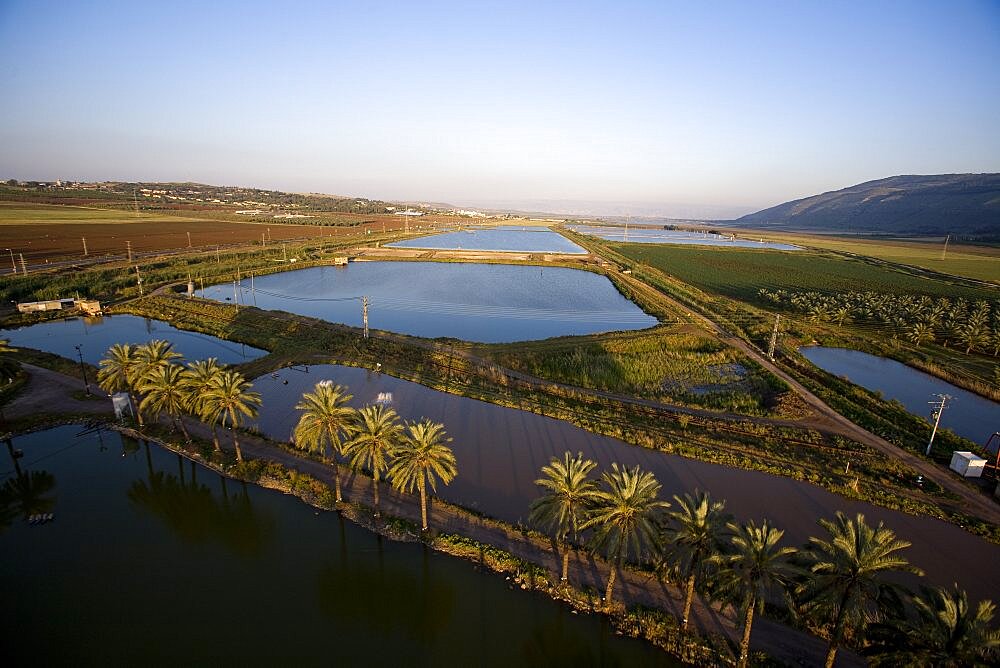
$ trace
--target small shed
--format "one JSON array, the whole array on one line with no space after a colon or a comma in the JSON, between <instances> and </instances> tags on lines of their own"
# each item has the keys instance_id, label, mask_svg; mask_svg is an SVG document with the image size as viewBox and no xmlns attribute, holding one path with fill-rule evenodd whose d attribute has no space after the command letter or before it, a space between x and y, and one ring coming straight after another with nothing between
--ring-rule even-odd
<instances>
[{"instance_id":1,"label":"small shed","mask_svg":"<svg viewBox=\"0 0 1000 668\"><path fill-rule=\"evenodd\" d=\"M74 304L74 299L58 299L54 300L49 300L33 302L19 303L17 305L18 310L23 313L43 311L60 310L73 308Z\"/></svg>"},{"instance_id":2,"label":"small shed","mask_svg":"<svg viewBox=\"0 0 1000 668\"><path fill-rule=\"evenodd\" d=\"M83 299L77 299L75 302L76 306L85 314L89 316L97 316L102 315L101 303L97 300Z\"/></svg>"},{"instance_id":3,"label":"small shed","mask_svg":"<svg viewBox=\"0 0 1000 668\"><path fill-rule=\"evenodd\" d=\"M987 460L971 452L965 451L954 451L950 465L951 469L964 477L981 477L983 473Z\"/></svg>"},{"instance_id":4,"label":"small shed","mask_svg":"<svg viewBox=\"0 0 1000 668\"><path fill-rule=\"evenodd\" d=\"M349 260L348 256L337 256L333 258L333 265L338 266L343 266L348 264Z\"/></svg>"}]
</instances>

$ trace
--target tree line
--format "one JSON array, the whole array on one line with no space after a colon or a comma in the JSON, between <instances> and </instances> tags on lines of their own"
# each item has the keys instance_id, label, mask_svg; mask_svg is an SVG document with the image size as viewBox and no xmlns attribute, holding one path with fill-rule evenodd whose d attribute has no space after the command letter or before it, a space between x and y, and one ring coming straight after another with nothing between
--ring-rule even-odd
<instances>
[{"instance_id":1,"label":"tree line","mask_svg":"<svg viewBox=\"0 0 1000 668\"><path fill-rule=\"evenodd\" d=\"M784 533L769 521L738 523L725 511L725 503L703 492L673 496L673 504L660 498L661 486L651 472L613 465L596 480L591 475L597 463L566 451L562 459L553 458L535 482L544 492L532 502L528 521L554 538L556 557L562 551L562 581L567 582L571 544L605 556L610 566L605 592L605 605L611 607L616 573L628 559L654 565L657 572L681 583L685 594L681 628L687 630L695 592L734 607L742 619L739 667L747 666L754 616L762 612L766 603L785 602L792 613L829 636L825 667L832 668L839 647L846 642L862 643L872 665L955 666L985 665L999 658L1000 630L990 628L995 608L990 600L971 607L967 593L955 586L951 589L922 587L920 593L912 593L889 578L898 573L924 574L901 554L910 544L882 524L870 526L861 513L852 518L838 511L833 520L820 519L825 535L811 538L800 548L780 544Z\"/></svg>"},{"instance_id":2,"label":"tree line","mask_svg":"<svg viewBox=\"0 0 1000 668\"><path fill-rule=\"evenodd\" d=\"M981 300L973 302L960 298L886 294L874 292L849 292L828 294L814 291L769 290L765 288L758 291L762 298L779 306L803 313L812 321L836 323L842 325L853 322L874 324L889 330L894 338L904 338L919 347L925 343L938 343L946 347L953 346L969 355L972 351L1000 356L1000 304Z\"/></svg>"},{"instance_id":3,"label":"tree line","mask_svg":"<svg viewBox=\"0 0 1000 668\"><path fill-rule=\"evenodd\" d=\"M422 530L427 532L427 485L435 492L438 480L448 485L457 475L456 460L443 425L426 419L405 423L393 409L379 403L356 410L347 405L352 398L347 388L328 381L320 381L311 392L304 393L295 408L302 412L292 434L292 446L317 455L333 467L336 503L343 503L339 458L343 458L353 470L367 470L372 475L375 518L380 516L379 482L384 478L400 491L420 493ZM166 340L154 340L142 345L114 344L99 363L98 383L108 393L126 392L135 408L135 417L141 428L145 415L157 420L164 412L189 443L191 439L182 419L185 415L201 421L211 429L215 451L222 452L217 429L220 424L230 430L237 462L244 462L237 433L245 420L255 418L261 405L260 394L251 390L252 386L238 371L221 366L215 358L183 364L175 362L181 357Z\"/></svg>"}]
</instances>

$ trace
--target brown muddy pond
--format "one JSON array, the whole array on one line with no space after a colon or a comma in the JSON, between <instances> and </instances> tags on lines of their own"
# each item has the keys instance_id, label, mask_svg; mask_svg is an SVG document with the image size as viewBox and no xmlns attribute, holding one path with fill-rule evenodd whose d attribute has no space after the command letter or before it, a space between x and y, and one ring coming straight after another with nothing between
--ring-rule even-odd
<instances>
[{"instance_id":1,"label":"brown muddy pond","mask_svg":"<svg viewBox=\"0 0 1000 668\"><path fill-rule=\"evenodd\" d=\"M612 438L593 434L563 421L433 390L418 384L363 369L331 365L309 366L308 371L288 369L256 379L253 386L264 396L259 428L271 437L287 441L299 415L293 406L322 379L349 386L357 407L391 397L391 405L404 419L415 420L424 417L443 423L452 438L460 473L450 487L439 486L440 497L509 522L526 522L529 504L539 491L533 483L542 465L568 450L582 453L606 468L613 462L651 470L664 487L664 498L701 489L727 501L727 509L740 520L768 518L786 531L786 540L795 546L805 542L810 535L821 535L817 519L832 516L837 509L850 514L861 512L872 522L883 521L901 537L914 544L906 553L911 561L926 571L925 582L946 586L958 581L974 597L1000 601L1000 574L989 565L1000 562L1000 547L947 523L932 518L913 516L838 496L814 485L788 478L693 460L631 445Z\"/></svg>"}]
</instances>

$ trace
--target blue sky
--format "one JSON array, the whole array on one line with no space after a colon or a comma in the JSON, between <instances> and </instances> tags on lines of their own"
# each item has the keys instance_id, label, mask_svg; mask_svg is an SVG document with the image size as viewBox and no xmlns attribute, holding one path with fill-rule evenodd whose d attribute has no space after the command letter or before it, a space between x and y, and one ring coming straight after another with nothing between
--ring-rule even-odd
<instances>
[{"instance_id":1,"label":"blue sky","mask_svg":"<svg viewBox=\"0 0 1000 668\"><path fill-rule=\"evenodd\" d=\"M896 173L1000 172L1000 2L549 2L255 3L0 2L0 177L31 178L181 180L474 205L526 205L672 215L728 215Z\"/></svg>"}]
</instances>

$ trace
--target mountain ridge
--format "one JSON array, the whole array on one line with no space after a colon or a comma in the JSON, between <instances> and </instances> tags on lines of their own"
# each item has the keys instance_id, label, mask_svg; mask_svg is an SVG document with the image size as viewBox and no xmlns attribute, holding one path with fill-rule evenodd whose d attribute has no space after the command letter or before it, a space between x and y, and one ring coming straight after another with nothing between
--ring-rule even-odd
<instances>
[{"instance_id":1,"label":"mountain ridge","mask_svg":"<svg viewBox=\"0 0 1000 668\"><path fill-rule=\"evenodd\" d=\"M736 219L732 224L739 225L809 231L930 235L951 235L985 239L1000 238L1000 173L977 174L901 175L865 182L844 188L786 202Z\"/></svg>"}]
</instances>

